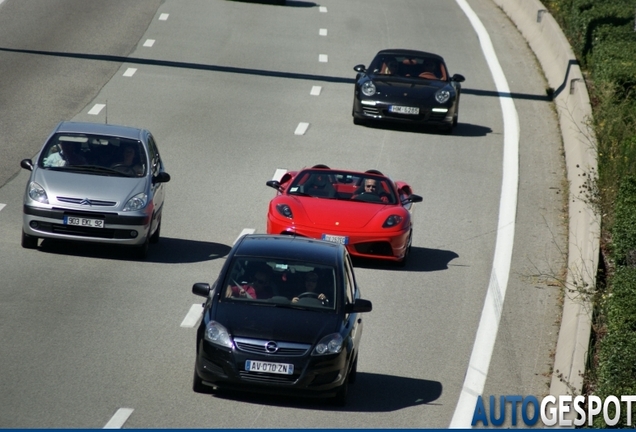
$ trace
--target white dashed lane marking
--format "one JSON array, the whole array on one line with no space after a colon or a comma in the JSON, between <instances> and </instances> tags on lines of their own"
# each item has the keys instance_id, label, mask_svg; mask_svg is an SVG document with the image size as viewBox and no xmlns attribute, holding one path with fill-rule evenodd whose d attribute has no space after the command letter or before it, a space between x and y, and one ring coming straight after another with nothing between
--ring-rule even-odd
<instances>
[{"instance_id":1,"label":"white dashed lane marking","mask_svg":"<svg viewBox=\"0 0 636 432\"><path fill-rule=\"evenodd\" d=\"M88 113L90 115L98 115L105 106L105 104L95 104Z\"/></svg>"},{"instance_id":2,"label":"white dashed lane marking","mask_svg":"<svg viewBox=\"0 0 636 432\"><path fill-rule=\"evenodd\" d=\"M6 205L7 204L0 203L0 212Z\"/></svg>"},{"instance_id":3,"label":"white dashed lane marking","mask_svg":"<svg viewBox=\"0 0 636 432\"><path fill-rule=\"evenodd\" d=\"M322 87L320 86L312 86L312 88L310 92L310 95L316 96L320 95Z\"/></svg>"},{"instance_id":4,"label":"white dashed lane marking","mask_svg":"<svg viewBox=\"0 0 636 432\"><path fill-rule=\"evenodd\" d=\"M304 135L307 130L309 126L309 123L305 122L300 122L297 127L294 133L296 135Z\"/></svg>"},{"instance_id":5,"label":"white dashed lane marking","mask_svg":"<svg viewBox=\"0 0 636 432\"><path fill-rule=\"evenodd\" d=\"M319 62L324 62L324 63L328 62L328 55L326 54L320 54L319 57Z\"/></svg>"},{"instance_id":6,"label":"white dashed lane marking","mask_svg":"<svg viewBox=\"0 0 636 432\"><path fill-rule=\"evenodd\" d=\"M117 410L117 411L110 420L104 427L104 429L119 429L123 426L134 410L135 409L129 408L121 408Z\"/></svg>"},{"instance_id":7,"label":"white dashed lane marking","mask_svg":"<svg viewBox=\"0 0 636 432\"><path fill-rule=\"evenodd\" d=\"M192 305L189 311L182 322L180 326L183 328L193 328L199 321L202 315L203 307L202 303L198 303Z\"/></svg>"},{"instance_id":8,"label":"white dashed lane marking","mask_svg":"<svg viewBox=\"0 0 636 432\"><path fill-rule=\"evenodd\" d=\"M327 13L327 7L324 6L320 6L319 9L320 12L323 13Z\"/></svg>"},{"instance_id":9,"label":"white dashed lane marking","mask_svg":"<svg viewBox=\"0 0 636 432\"><path fill-rule=\"evenodd\" d=\"M160 14L160 15L158 19L162 21L166 21L168 19L169 15L168 13L164 13Z\"/></svg>"},{"instance_id":10,"label":"white dashed lane marking","mask_svg":"<svg viewBox=\"0 0 636 432\"><path fill-rule=\"evenodd\" d=\"M131 77L136 73L137 69L135 68L129 68L124 72L123 76L127 77Z\"/></svg>"},{"instance_id":11,"label":"white dashed lane marking","mask_svg":"<svg viewBox=\"0 0 636 432\"><path fill-rule=\"evenodd\" d=\"M148 39L144 42L143 46L146 47L152 47L154 45L155 41L154 39Z\"/></svg>"},{"instance_id":12,"label":"white dashed lane marking","mask_svg":"<svg viewBox=\"0 0 636 432\"><path fill-rule=\"evenodd\" d=\"M328 29L320 29L319 31L319 35L322 36L327 36L328 31L326 30Z\"/></svg>"},{"instance_id":13,"label":"white dashed lane marking","mask_svg":"<svg viewBox=\"0 0 636 432\"><path fill-rule=\"evenodd\" d=\"M276 170L272 178L272 180L280 181L280 180L285 173L287 172L287 169L280 169L280 168Z\"/></svg>"}]
</instances>

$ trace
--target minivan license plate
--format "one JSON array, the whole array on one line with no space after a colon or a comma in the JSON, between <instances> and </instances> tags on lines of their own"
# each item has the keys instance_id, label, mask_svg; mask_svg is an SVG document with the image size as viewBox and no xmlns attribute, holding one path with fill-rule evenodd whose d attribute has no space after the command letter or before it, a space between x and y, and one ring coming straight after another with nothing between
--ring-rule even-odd
<instances>
[{"instance_id":1,"label":"minivan license plate","mask_svg":"<svg viewBox=\"0 0 636 432\"><path fill-rule=\"evenodd\" d=\"M246 371L255 372L262 372L280 374L289 375L293 375L294 366L293 364L289 364L246 360L245 367Z\"/></svg>"},{"instance_id":2,"label":"minivan license plate","mask_svg":"<svg viewBox=\"0 0 636 432\"><path fill-rule=\"evenodd\" d=\"M79 226L95 228L104 228L104 220L98 219L92 219L70 216L64 216L64 225Z\"/></svg>"}]
</instances>

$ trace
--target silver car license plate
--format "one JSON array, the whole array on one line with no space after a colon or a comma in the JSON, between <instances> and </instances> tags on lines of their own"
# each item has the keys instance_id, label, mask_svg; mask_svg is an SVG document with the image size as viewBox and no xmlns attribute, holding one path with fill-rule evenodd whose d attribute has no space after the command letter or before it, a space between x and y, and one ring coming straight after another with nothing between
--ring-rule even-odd
<instances>
[{"instance_id":1,"label":"silver car license plate","mask_svg":"<svg viewBox=\"0 0 636 432\"><path fill-rule=\"evenodd\" d=\"M79 217L69 216L64 216L64 225L79 226L95 228L104 228L104 220L98 219L92 219Z\"/></svg>"},{"instance_id":2,"label":"silver car license plate","mask_svg":"<svg viewBox=\"0 0 636 432\"><path fill-rule=\"evenodd\" d=\"M246 371L255 372L262 372L289 375L293 375L294 365L292 364L279 363L271 362L255 361L251 360L246 360L245 367Z\"/></svg>"}]
</instances>

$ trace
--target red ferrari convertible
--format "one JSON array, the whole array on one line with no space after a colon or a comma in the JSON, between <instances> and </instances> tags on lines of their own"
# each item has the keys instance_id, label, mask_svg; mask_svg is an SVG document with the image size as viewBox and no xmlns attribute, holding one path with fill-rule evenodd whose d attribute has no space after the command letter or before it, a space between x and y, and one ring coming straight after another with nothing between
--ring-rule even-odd
<instances>
[{"instance_id":1,"label":"red ferrari convertible","mask_svg":"<svg viewBox=\"0 0 636 432\"><path fill-rule=\"evenodd\" d=\"M267 234L289 234L325 240L344 244L353 256L395 261L401 264L406 263L412 240L412 203L422 202L422 197L412 193L411 187L407 183L399 181L395 182L376 170L361 172L331 169L324 165L317 165L311 168L285 173L280 180L270 180L265 184L277 190L277 195L270 201L267 224Z\"/></svg>"}]
</instances>

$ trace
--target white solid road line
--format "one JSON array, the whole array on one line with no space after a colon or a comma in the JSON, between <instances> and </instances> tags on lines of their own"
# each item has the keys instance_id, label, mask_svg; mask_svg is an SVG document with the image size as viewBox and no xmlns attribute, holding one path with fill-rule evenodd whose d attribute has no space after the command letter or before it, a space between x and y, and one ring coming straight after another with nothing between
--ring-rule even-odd
<instances>
[{"instance_id":1,"label":"white solid road line","mask_svg":"<svg viewBox=\"0 0 636 432\"><path fill-rule=\"evenodd\" d=\"M189 311L180 325L180 327L185 328L193 328L199 321L202 315L203 307L203 303L198 303L192 305Z\"/></svg>"},{"instance_id":2,"label":"white solid road line","mask_svg":"<svg viewBox=\"0 0 636 432\"><path fill-rule=\"evenodd\" d=\"M144 42L143 46L146 47L152 47L154 45L155 41L154 39L148 39Z\"/></svg>"},{"instance_id":3,"label":"white solid road line","mask_svg":"<svg viewBox=\"0 0 636 432\"><path fill-rule=\"evenodd\" d=\"M516 209L518 192L519 154L519 127L518 116L513 99L509 97L510 91L507 81L499 62L487 31L466 0L455 0L470 21L478 36L484 56L488 64L499 94L499 99L503 115L504 131L504 143L502 189L500 201L497 236L490 281L468 367L457 406L450 424L450 428L470 428L478 396L482 394L488 374L491 359L495 343L506 293L511 263L515 229Z\"/></svg>"},{"instance_id":4,"label":"white solid road line","mask_svg":"<svg viewBox=\"0 0 636 432\"><path fill-rule=\"evenodd\" d=\"M90 115L98 115L105 106L105 104L95 104L88 113Z\"/></svg>"},{"instance_id":5,"label":"white solid road line","mask_svg":"<svg viewBox=\"0 0 636 432\"><path fill-rule=\"evenodd\" d=\"M137 69L138 68L128 68L123 74L123 76L127 77L131 77L136 73Z\"/></svg>"},{"instance_id":6,"label":"white solid road line","mask_svg":"<svg viewBox=\"0 0 636 432\"><path fill-rule=\"evenodd\" d=\"M168 19L169 15L168 13L163 13L159 16L158 20L162 21L166 21Z\"/></svg>"},{"instance_id":7,"label":"white solid road line","mask_svg":"<svg viewBox=\"0 0 636 432\"><path fill-rule=\"evenodd\" d=\"M117 410L117 411L109 421L104 427L104 429L119 429L123 426L134 410L135 409L129 408L121 408Z\"/></svg>"},{"instance_id":8,"label":"white solid road line","mask_svg":"<svg viewBox=\"0 0 636 432\"><path fill-rule=\"evenodd\" d=\"M296 135L304 135L307 130L309 126L309 123L305 122L300 122L297 127L294 133Z\"/></svg>"}]
</instances>

